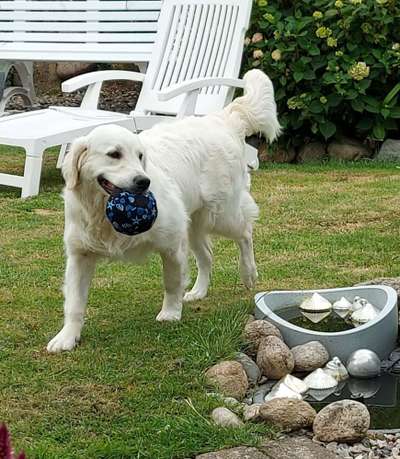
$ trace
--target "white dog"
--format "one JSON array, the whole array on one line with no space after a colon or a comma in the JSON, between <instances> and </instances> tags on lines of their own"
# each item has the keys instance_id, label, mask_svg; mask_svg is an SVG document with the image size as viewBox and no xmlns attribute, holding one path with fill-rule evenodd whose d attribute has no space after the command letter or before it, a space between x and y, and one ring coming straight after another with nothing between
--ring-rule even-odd
<instances>
[{"instance_id":1,"label":"white dog","mask_svg":"<svg viewBox=\"0 0 400 459\"><path fill-rule=\"evenodd\" d=\"M234 240L240 248L240 273L244 286L252 288L257 278L252 239L252 225L258 214L258 208L249 192L249 180L245 158L245 137L262 131L271 142L279 134L280 128L277 118L273 87L268 77L259 70L252 70L245 75L244 95L236 99L220 112L202 117L192 117L159 125L138 135L118 126L104 126L94 129L88 136L77 139L65 159L63 170L66 186L64 191L65 207L65 242L67 261L64 288L65 301L64 308L65 315L64 328L48 343L47 350L53 352L73 349L79 340L83 324L89 288L97 260L103 257L116 258L134 262L143 261L150 252L158 252L162 258L165 290L162 308L156 319L160 321L180 320L182 311L182 302L200 299L206 297L212 265L212 250L209 234L218 234ZM105 208L109 195L118 189L140 192L150 188L157 201L158 217L150 231L134 236L127 236L116 232L106 217ZM196 258L198 273L193 289L184 294L187 283L187 258L188 242Z\"/></svg>"}]
</instances>

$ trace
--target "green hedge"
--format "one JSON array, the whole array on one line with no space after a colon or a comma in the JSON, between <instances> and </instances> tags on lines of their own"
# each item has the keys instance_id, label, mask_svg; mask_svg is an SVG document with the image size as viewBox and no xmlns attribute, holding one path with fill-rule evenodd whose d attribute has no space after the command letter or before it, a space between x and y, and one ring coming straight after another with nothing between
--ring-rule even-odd
<instances>
[{"instance_id":1,"label":"green hedge","mask_svg":"<svg viewBox=\"0 0 400 459\"><path fill-rule=\"evenodd\" d=\"M353 135L381 140L388 136L399 137L400 117L400 0L257 0L253 7L252 20L246 41L244 66L246 70L255 67L263 69L271 78L275 87L280 120L285 129L285 140L294 145L300 145L306 137L328 139L338 134Z\"/></svg>"}]
</instances>

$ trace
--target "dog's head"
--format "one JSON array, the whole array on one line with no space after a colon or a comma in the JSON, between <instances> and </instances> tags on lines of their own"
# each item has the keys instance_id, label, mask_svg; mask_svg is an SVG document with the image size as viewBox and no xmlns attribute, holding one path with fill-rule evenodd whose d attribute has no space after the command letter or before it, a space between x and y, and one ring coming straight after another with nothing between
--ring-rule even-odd
<instances>
[{"instance_id":1,"label":"dog's head","mask_svg":"<svg viewBox=\"0 0 400 459\"><path fill-rule=\"evenodd\" d=\"M150 185L150 180L146 174L146 155L137 135L122 127L115 125L108 125L95 128L91 133L74 141L70 151L65 158L62 169L67 189L74 189L81 185L92 185L105 194L115 194L122 190L138 193L146 191Z\"/></svg>"}]
</instances>

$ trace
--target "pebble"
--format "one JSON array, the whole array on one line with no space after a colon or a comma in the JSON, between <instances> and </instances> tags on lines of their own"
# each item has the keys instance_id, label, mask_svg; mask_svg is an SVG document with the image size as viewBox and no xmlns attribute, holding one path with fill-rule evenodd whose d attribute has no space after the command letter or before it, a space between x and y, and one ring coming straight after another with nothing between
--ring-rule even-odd
<instances>
[{"instance_id":1,"label":"pebble","mask_svg":"<svg viewBox=\"0 0 400 459\"><path fill-rule=\"evenodd\" d=\"M239 427L243 426L243 422L239 419L237 415L225 407L219 407L212 410L211 416L215 424L224 427Z\"/></svg>"}]
</instances>

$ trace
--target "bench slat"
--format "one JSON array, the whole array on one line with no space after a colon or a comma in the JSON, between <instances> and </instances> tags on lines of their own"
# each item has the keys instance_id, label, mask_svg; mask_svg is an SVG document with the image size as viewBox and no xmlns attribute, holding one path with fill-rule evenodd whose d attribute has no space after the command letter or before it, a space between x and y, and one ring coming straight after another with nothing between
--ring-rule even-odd
<instances>
[{"instance_id":1,"label":"bench slat","mask_svg":"<svg viewBox=\"0 0 400 459\"><path fill-rule=\"evenodd\" d=\"M126 20L143 21L157 21L159 15L159 11L76 11L57 11L53 12L33 11L8 11L0 10L0 21L22 20L33 21L37 20L50 21L85 21L89 20L94 21L122 21ZM0 22L0 30L2 26Z\"/></svg>"},{"instance_id":2,"label":"bench slat","mask_svg":"<svg viewBox=\"0 0 400 459\"><path fill-rule=\"evenodd\" d=\"M37 1L15 0L17 1L2 0L0 3L0 10L8 10L12 11L23 10L41 10L54 11L61 10L65 11L76 10L115 10L119 9L126 10L155 10L159 11L161 7L161 0L121 1L101 1L97 0L79 1Z\"/></svg>"},{"instance_id":3,"label":"bench slat","mask_svg":"<svg viewBox=\"0 0 400 459\"><path fill-rule=\"evenodd\" d=\"M13 32L0 32L0 42L28 42L35 43L39 42L46 43L153 43L155 38L155 33L56 33L35 33Z\"/></svg>"},{"instance_id":4,"label":"bench slat","mask_svg":"<svg viewBox=\"0 0 400 459\"><path fill-rule=\"evenodd\" d=\"M92 62L148 62L154 45L150 43L129 44L119 43L106 43L101 45L94 43L81 43L78 47L76 43L8 43L4 42L0 44L0 53L1 59L13 61L17 61L21 60L26 61L69 61Z\"/></svg>"},{"instance_id":5,"label":"bench slat","mask_svg":"<svg viewBox=\"0 0 400 459\"><path fill-rule=\"evenodd\" d=\"M157 32L157 21L151 22L31 22L11 21L0 23L0 30L3 32L10 32L14 31L19 32L48 32L109 32Z\"/></svg>"}]
</instances>

